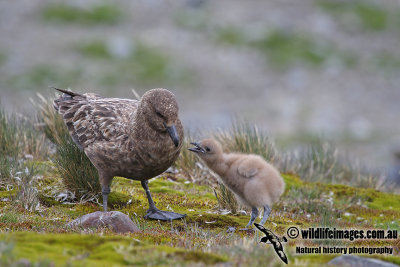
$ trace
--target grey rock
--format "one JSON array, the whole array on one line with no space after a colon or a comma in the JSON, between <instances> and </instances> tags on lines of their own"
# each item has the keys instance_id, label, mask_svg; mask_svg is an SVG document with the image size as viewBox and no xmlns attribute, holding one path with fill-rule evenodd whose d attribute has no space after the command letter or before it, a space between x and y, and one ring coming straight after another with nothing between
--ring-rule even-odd
<instances>
[{"instance_id":1,"label":"grey rock","mask_svg":"<svg viewBox=\"0 0 400 267\"><path fill-rule=\"evenodd\" d=\"M236 228L234 227L228 227L227 232L227 233L231 233L235 232Z\"/></svg>"},{"instance_id":2,"label":"grey rock","mask_svg":"<svg viewBox=\"0 0 400 267\"><path fill-rule=\"evenodd\" d=\"M79 226L85 228L92 228L107 227L111 229L117 233L138 232L140 230L127 215L118 211L105 212L97 211L96 212L84 215L74 220L68 224L71 227L75 227Z\"/></svg>"},{"instance_id":3,"label":"grey rock","mask_svg":"<svg viewBox=\"0 0 400 267\"><path fill-rule=\"evenodd\" d=\"M376 259L369 258L356 256L352 255L343 255L335 258L329 262L328 261L328 265L346 266L353 267L399 267L399 265L398 265L380 260Z\"/></svg>"}]
</instances>

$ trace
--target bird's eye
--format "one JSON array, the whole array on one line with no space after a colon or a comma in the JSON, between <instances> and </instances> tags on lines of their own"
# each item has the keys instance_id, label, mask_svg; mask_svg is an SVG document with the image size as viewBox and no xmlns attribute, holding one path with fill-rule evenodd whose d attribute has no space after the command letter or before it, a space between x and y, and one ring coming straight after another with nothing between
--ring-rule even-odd
<instances>
[{"instance_id":1,"label":"bird's eye","mask_svg":"<svg viewBox=\"0 0 400 267\"><path fill-rule=\"evenodd\" d=\"M212 150L208 147L205 147L205 149L208 153L209 152Z\"/></svg>"},{"instance_id":2,"label":"bird's eye","mask_svg":"<svg viewBox=\"0 0 400 267\"><path fill-rule=\"evenodd\" d=\"M158 116L162 118L163 118L163 115L159 112L157 110L156 115Z\"/></svg>"}]
</instances>

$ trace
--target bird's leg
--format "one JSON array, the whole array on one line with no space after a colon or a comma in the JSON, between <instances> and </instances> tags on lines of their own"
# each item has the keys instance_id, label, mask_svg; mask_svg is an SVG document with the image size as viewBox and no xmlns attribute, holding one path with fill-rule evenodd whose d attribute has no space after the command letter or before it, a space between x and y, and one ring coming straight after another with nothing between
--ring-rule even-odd
<instances>
[{"instance_id":1,"label":"bird's leg","mask_svg":"<svg viewBox=\"0 0 400 267\"><path fill-rule=\"evenodd\" d=\"M182 214L166 211L162 211L156 208L150 192L148 186L148 181L146 180L141 182L143 189L144 187L149 204L149 208L146 215L143 217L146 219L150 218L151 219L169 221L182 218L186 216L186 214Z\"/></svg>"},{"instance_id":2,"label":"bird's leg","mask_svg":"<svg viewBox=\"0 0 400 267\"><path fill-rule=\"evenodd\" d=\"M149 210L155 210L157 209L153 200L150 192L148 186L148 181L146 180L141 182L142 186L144 189L146 193L147 198L149 203Z\"/></svg>"},{"instance_id":3,"label":"bird's leg","mask_svg":"<svg viewBox=\"0 0 400 267\"><path fill-rule=\"evenodd\" d=\"M257 208L256 207L252 207L252 211L250 220L248 224L247 223L246 228L250 227L253 224L259 213Z\"/></svg>"},{"instance_id":4,"label":"bird's leg","mask_svg":"<svg viewBox=\"0 0 400 267\"><path fill-rule=\"evenodd\" d=\"M110 187L108 186L102 186L102 192L103 200L103 204L104 212L107 212L107 208L108 196L110 192Z\"/></svg>"},{"instance_id":5,"label":"bird's leg","mask_svg":"<svg viewBox=\"0 0 400 267\"><path fill-rule=\"evenodd\" d=\"M264 208L264 212L263 217L260 223L262 225L264 225L269 216L271 212L271 207L270 209L269 205L265 205Z\"/></svg>"}]
</instances>

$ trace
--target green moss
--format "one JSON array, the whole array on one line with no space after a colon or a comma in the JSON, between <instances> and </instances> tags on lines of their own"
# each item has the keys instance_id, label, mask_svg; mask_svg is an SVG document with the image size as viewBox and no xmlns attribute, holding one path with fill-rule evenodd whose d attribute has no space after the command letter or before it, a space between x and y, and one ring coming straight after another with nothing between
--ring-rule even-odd
<instances>
[{"instance_id":1,"label":"green moss","mask_svg":"<svg viewBox=\"0 0 400 267\"><path fill-rule=\"evenodd\" d=\"M168 181L166 177L160 177L158 178L149 180L149 188L152 194L154 200L159 207L169 206L176 210L181 210L184 212L188 209L194 209L198 210L211 209L217 205L216 200L211 188L206 186L199 186L191 184L185 184L183 181L177 182ZM143 204L147 205L147 200L140 182L118 177L113 179L112 192L116 191L131 195L132 201L137 203L134 205ZM178 194L179 198L176 197Z\"/></svg>"},{"instance_id":2,"label":"green moss","mask_svg":"<svg viewBox=\"0 0 400 267\"><path fill-rule=\"evenodd\" d=\"M357 216L367 219L372 222L378 223L388 222L386 223L396 220L400 217L400 211L390 210L374 209L363 207L361 207L357 205L353 206L351 206L346 209L347 212L354 214ZM390 229L391 228L395 225L389 225ZM388 228L386 227L381 227L384 228Z\"/></svg>"},{"instance_id":3,"label":"green moss","mask_svg":"<svg viewBox=\"0 0 400 267\"><path fill-rule=\"evenodd\" d=\"M2 235L2 239L7 239L15 244L14 252L17 258L24 258L33 261L48 259L54 262L58 266L63 266L69 263L73 266L86 266L89 264L100 264L102 267L106 263L110 264L123 265L124 261L122 257L115 253L111 256L107 254L100 256L95 253L104 248L103 244L106 244L112 252L113 246L120 244L129 244L130 242L128 238L120 237L113 237L109 238L105 237L101 237L94 235L82 235L74 234L70 235L58 234L45 234L47 235L24 232L18 232L11 235ZM78 259L83 258L81 261Z\"/></svg>"},{"instance_id":4,"label":"green moss","mask_svg":"<svg viewBox=\"0 0 400 267\"><path fill-rule=\"evenodd\" d=\"M381 192L373 189L356 188L344 185L333 185L327 184L323 185L317 183L317 186L324 187L326 191L330 192L331 190L337 198L352 197L356 196L365 201L369 208L379 210L391 210L400 211L400 195L393 194Z\"/></svg>"},{"instance_id":5,"label":"green moss","mask_svg":"<svg viewBox=\"0 0 400 267\"><path fill-rule=\"evenodd\" d=\"M174 254L177 256L182 257L183 261L196 262L201 262L207 265L212 265L223 262L227 262L228 260L227 258L216 255L211 253L207 253L196 251L177 250Z\"/></svg>"},{"instance_id":6,"label":"green moss","mask_svg":"<svg viewBox=\"0 0 400 267\"><path fill-rule=\"evenodd\" d=\"M71 213L75 215L75 216L79 216L97 211L98 211L102 210L100 206L96 204L92 203L84 203L86 204L81 204L75 205L73 211L75 212Z\"/></svg>"},{"instance_id":7,"label":"green moss","mask_svg":"<svg viewBox=\"0 0 400 267\"><path fill-rule=\"evenodd\" d=\"M124 266L132 264L147 264L153 260L161 264L179 263L200 262L207 264L214 264L227 261L224 257L210 253L198 251L186 250L163 245L158 246L152 245L148 245L142 242L134 242L130 237L116 236L82 235L76 234L41 234L25 232L17 232L12 234L1 234L0 238L9 243L15 244L12 252L16 259L22 258L35 262L46 259L54 262L56 266L63 266L67 265L72 266Z\"/></svg>"},{"instance_id":8,"label":"green moss","mask_svg":"<svg viewBox=\"0 0 400 267\"><path fill-rule=\"evenodd\" d=\"M293 256L293 260L294 260L297 262L299 262L299 266L303 266L301 265L303 264L307 266L326 266L322 264L326 264L331 260L337 256L340 256L338 255L330 255L322 254L318 255L312 254L306 254L304 255L299 255Z\"/></svg>"},{"instance_id":9,"label":"green moss","mask_svg":"<svg viewBox=\"0 0 400 267\"><path fill-rule=\"evenodd\" d=\"M282 176L286 184L285 192L286 192L291 188L298 188L302 186L303 186L304 183L298 176L290 174L282 174Z\"/></svg>"},{"instance_id":10,"label":"green moss","mask_svg":"<svg viewBox=\"0 0 400 267\"><path fill-rule=\"evenodd\" d=\"M62 23L72 23L88 25L105 24L115 24L121 21L124 16L123 11L119 7L115 5L107 4L96 5L91 7L85 8L59 3L61 4L50 4L44 7L42 11L42 16L46 21L50 21Z\"/></svg>"},{"instance_id":11,"label":"green moss","mask_svg":"<svg viewBox=\"0 0 400 267\"><path fill-rule=\"evenodd\" d=\"M40 204L45 206L48 207L54 206L61 205L61 203L53 198L48 196L42 195L44 194L39 194L39 198Z\"/></svg>"},{"instance_id":12,"label":"green moss","mask_svg":"<svg viewBox=\"0 0 400 267\"><path fill-rule=\"evenodd\" d=\"M111 192L108 197L108 204L113 208L118 207L122 207L126 206L131 197L125 194L119 192L113 191L115 192Z\"/></svg>"},{"instance_id":13,"label":"green moss","mask_svg":"<svg viewBox=\"0 0 400 267\"><path fill-rule=\"evenodd\" d=\"M400 211L400 195L395 194L385 193L380 192L378 193L377 193L376 197L371 199L367 204L369 208L373 209L382 210L391 210Z\"/></svg>"},{"instance_id":14,"label":"green moss","mask_svg":"<svg viewBox=\"0 0 400 267\"><path fill-rule=\"evenodd\" d=\"M196 222L199 226L214 229L220 229L224 231L229 227L234 227L241 228L245 226L248 222L250 218L249 216L241 216L225 215L215 214L204 213L200 214L197 214L193 216L191 216L186 220L190 223L191 222Z\"/></svg>"},{"instance_id":15,"label":"green moss","mask_svg":"<svg viewBox=\"0 0 400 267\"><path fill-rule=\"evenodd\" d=\"M13 189L9 191L0 191L0 198L7 198L15 196L17 192L16 193L16 189Z\"/></svg>"}]
</instances>

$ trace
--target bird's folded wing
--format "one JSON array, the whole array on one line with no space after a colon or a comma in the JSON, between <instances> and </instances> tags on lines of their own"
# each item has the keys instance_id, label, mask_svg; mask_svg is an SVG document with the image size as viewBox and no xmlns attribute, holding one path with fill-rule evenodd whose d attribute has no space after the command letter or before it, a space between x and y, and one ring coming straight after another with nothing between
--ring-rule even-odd
<instances>
[{"instance_id":1,"label":"bird's folded wing","mask_svg":"<svg viewBox=\"0 0 400 267\"><path fill-rule=\"evenodd\" d=\"M239 165L237 170L238 174L244 177L249 178L253 177L254 176L258 173L258 168L249 160L244 159Z\"/></svg>"},{"instance_id":2,"label":"bird's folded wing","mask_svg":"<svg viewBox=\"0 0 400 267\"><path fill-rule=\"evenodd\" d=\"M84 148L95 142L108 141L112 142L123 136L128 134L129 130L127 126L132 115L137 110L137 101L126 99L110 99L104 98L90 94L86 94L81 96L67 98L61 97L54 102L55 107L62 116L74 141L80 148Z\"/></svg>"}]
</instances>

